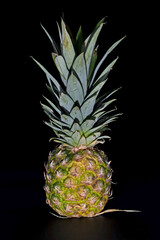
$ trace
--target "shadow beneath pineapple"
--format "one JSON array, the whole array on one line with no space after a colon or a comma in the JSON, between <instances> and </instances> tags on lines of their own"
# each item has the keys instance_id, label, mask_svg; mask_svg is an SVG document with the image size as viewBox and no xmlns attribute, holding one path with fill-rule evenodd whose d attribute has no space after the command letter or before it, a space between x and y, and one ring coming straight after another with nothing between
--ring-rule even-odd
<instances>
[{"instance_id":1,"label":"shadow beneath pineapple","mask_svg":"<svg viewBox=\"0 0 160 240\"><path fill-rule=\"evenodd\" d=\"M59 219L53 216L48 213L40 211L42 212L32 212L29 218L29 213L25 213L25 221L22 220L21 224L18 227L14 235L14 239L19 240L19 239L28 240L64 240L68 239L73 240L89 240L87 239L96 240L147 240L151 239L149 234L147 225L141 215L141 213L128 213L118 212L105 214L94 218L81 218L63 219Z\"/></svg>"},{"instance_id":2,"label":"shadow beneath pineapple","mask_svg":"<svg viewBox=\"0 0 160 240\"><path fill-rule=\"evenodd\" d=\"M136 214L115 213L110 214L93 218L68 219L64 220L58 219L52 219L44 229L43 235L42 239L49 240L53 239L56 240L66 239L75 240L86 240L90 239L95 240L120 240L124 239L128 240L133 239L137 240L139 239L143 240L147 240L149 233L147 233L146 226Z\"/></svg>"}]
</instances>

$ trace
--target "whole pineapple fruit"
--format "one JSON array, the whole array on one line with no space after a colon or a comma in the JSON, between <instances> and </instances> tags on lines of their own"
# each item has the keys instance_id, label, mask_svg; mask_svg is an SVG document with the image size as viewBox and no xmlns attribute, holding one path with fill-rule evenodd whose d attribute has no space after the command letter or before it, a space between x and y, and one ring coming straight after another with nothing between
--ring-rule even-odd
<instances>
[{"instance_id":1,"label":"whole pineapple fruit","mask_svg":"<svg viewBox=\"0 0 160 240\"><path fill-rule=\"evenodd\" d=\"M54 211L63 216L72 217L92 217L99 213L105 206L110 196L112 170L109 162L104 152L95 147L99 143L104 143L104 139L109 139L109 135L101 135L104 131L109 129L108 124L112 122L120 115L113 112L117 109L108 107L117 99L109 99L109 97L119 89L115 90L98 97L100 91L106 82L110 71L118 58L114 60L105 68L101 74L98 74L98 70L110 52L121 42L123 38L112 45L104 55L96 66L97 56L97 49L96 42L104 23L104 18L98 23L91 34L84 41L81 26L74 40L63 19L61 21L61 27L58 25L60 40L60 48L55 42L43 26L42 27L49 38L52 44L54 52L52 56L60 75L60 80L58 81L36 60L34 60L46 74L48 81L47 87L51 95L51 100L45 97L47 104L41 104L45 113L49 116L50 121L44 123L52 128L56 136L51 139L61 144L50 153L48 161L45 165L46 170L45 175L45 181L46 201Z\"/></svg>"}]
</instances>

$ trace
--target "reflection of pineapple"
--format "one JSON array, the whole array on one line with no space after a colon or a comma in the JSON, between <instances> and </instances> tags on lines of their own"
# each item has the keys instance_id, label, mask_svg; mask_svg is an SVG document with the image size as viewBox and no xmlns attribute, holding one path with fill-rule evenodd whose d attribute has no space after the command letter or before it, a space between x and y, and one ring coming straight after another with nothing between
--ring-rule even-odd
<instances>
[{"instance_id":1,"label":"reflection of pineapple","mask_svg":"<svg viewBox=\"0 0 160 240\"><path fill-rule=\"evenodd\" d=\"M50 121L45 123L52 128L57 137L51 138L56 142L60 143L59 147L49 154L49 158L48 162L45 166L46 170L45 177L46 182L44 188L46 192L46 201L55 211L61 215L72 217L92 217L101 211L107 202L110 195L112 170L108 161L107 157L104 152L95 147L98 143L104 143L104 139L109 139L109 135L102 135L103 131L108 130L108 124L115 120L119 114L114 114L115 108L107 109L116 99L109 100L110 96L117 91L117 89L102 96L98 97L100 91L106 82L109 73L113 66L117 62L117 58L106 67L101 74L97 74L100 67L110 52L120 43L121 39L112 45L95 68L95 64L97 59L97 51L96 42L103 25L103 18L96 26L93 31L85 41L83 41L81 26L74 41L69 31L63 20L61 22L61 30L58 24L60 40L60 48L43 27L53 46L54 52L52 55L54 62L59 72L61 80L57 81L39 62L34 59L35 61L45 73L47 77L49 85L47 87L51 94L51 100L45 99L48 105L41 104L45 113L49 116Z\"/></svg>"}]
</instances>

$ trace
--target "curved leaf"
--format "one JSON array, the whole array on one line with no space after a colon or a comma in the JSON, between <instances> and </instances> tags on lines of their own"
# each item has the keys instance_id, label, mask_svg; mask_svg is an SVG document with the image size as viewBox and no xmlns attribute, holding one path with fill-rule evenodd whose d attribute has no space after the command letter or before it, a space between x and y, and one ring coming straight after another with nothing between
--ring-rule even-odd
<instances>
[{"instance_id":1,"label":"curved leaf","mask_svg":"<svg viewBox=\"0 0 160 240\"><path fill-rule=\"evenodd\" d=\"M115 101L116 101L116 99L112 99L102 104L102 107L98 108L94 113L93 115L97 114L98 113L104 109L108 106Z\"/></svg>"},{"instance_id":2,"label":"curved leaf","mask_svg":"<svg viewBox=\"0 0 160 240\"><path fill-rule=\"evenodd\" d=\"M117 61L119 57L118 57L110 63L104 70L95 82L95 83L99 81L99 79L103 77L104 75L105 77L107 73L107 77L109 73L112 69L114 65Z\"/></svg>"},{"instance_id":3,"label":"curved leaf","mask_svg":"<svg viewBox=\"0 0 160 240\"><path fill-rule=\"evenodd\" d=\"M57 131L61 131L61 129L53 124L52 122L48 122L44 121L45 124L53 129L53 130Z\"/></svg>"},{"instance_id":4,"label":"curved leaf","mask_svg":"<svg viewBox=\"0 0 160 240\"><path fill-rule=\"evenodd\" d=\"M58 54L60 54L60 50L58 45L50 35L47 31L42 24L40 24L42 28L48 37L51 42L52 45L55 53Z\"/></svg>"},{"instance_id":5,"label":"curved leaf","mask_svg":"<svg viewBox=\"0 0 160 240\"><path fill-rule=\"evenodd\" d=\"M45 73L48 79L52 81L57 88L59 92L61 89L60 84L58 82L44 67L36 60L32 57L31 57L37 64Z\"/></svg>"},{"instance_id":6,"label":"curved leaf","mask_svg":"<svg viewBox=\"0 0 160 240\"><path fill-rule=\"evenodd\" d=\"M90 39L88 39L87 50L86 48L85 56L86 62L87 74L89 74L90 65L93 53L97 39L102 28L103 24L102 22L100 25L93 34L93 35L90 36Z\"/></svg>"},{"instance_id":7,"label":"curved leaf","mask_svg":"<svg viewBox=\"0 0 160 240\"><path fill-rule=\"evenodd\" d=\"M92 91L89 93L88 98L95 93L96 93L96 95L97 97L99 93L102 88L108 79L107 77L106 79L106 74L104 77L103 75L101 79L99 79L99 82L94 86L93 87Z\"/></svg>"},{"instance_id":8,"label":"curved leaf","mask_svg":"<svg viewBox=\"0 0 160 240\"><path fill-rule=\"evenodd\" d=\"M57 113L61 114L61 113L60 109L55 106L55 104L45 97L43 96L53 109L55 109Z\"/></svg>"},{"instance_id":9,"label":"curved leaf","mask_svg":"<svg viewBox=\"0 0 160 240\"><path fill-rule=\"evenodd\" d=\"M106 58L115 47L127 36L125 36L119 40L112 45L107 51L101 60L98 64L94 71L93 78L92 76L91 86L99 69Z\"/></svg>"}]
</instances>

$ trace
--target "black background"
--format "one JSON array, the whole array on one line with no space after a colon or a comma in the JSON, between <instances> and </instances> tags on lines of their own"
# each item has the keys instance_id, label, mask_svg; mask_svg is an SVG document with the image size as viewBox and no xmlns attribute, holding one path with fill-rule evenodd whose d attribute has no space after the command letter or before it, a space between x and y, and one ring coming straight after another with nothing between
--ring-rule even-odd
<instances>
[{"instance_id":1,"label":"black background","mask_svg":"<svg viewBox=\"0 0 160 240\"><path fill-rule=\"evenodd\" d=\"M1 33L2 46L1 56L3 64L1 77L3 85L1 93L2 99L1 103L2 119L6 126L2 132L1 137L4 144L4 154L1 160L0 180L1 201L0 208L2 218L2 239L70 239L140 239L158 239L159 203L159 175L157 147L158 140L158 129L156 125L158 110L158 75L155 74L158 54L158 16L154 2L124 1L101 1L94 2L84 1L58 1L45 1L35 2L26 1L15 3L7 2L2 8ZM113 188L113 199L108 202L106 208L135 209L141 210L141 213L114 213L91 219L81 219L63 220L57 219L49 214L50 209L45 203L45 195L43 189L44 182L43 178L44 164L47 160L48 152L56 146L52 143L48 143L48 139L53 136L51 130L42 123L45 118L39 103L42 99L42 94L47 95L45 76L31 59L31 55L39 61L53 74L57 76L51 56L52 47L46 35L40 26L40 21L57 42L59 41L56 21L60 22L62 12L64 12L65 20L75 35L81 24L86 38L100 19L107 16L105 25L99 38L99 59L111 44L125 35L127 36L108 58L105 63L111 62L115 57L120 56L118 62L109 76L109 80L103 90L104 92L121 86L123 87L116 95L118 100L116 106L123 115L116 123L112 124L111 141L99 147L105 151L112 162L113 174L113 181L118 183Z\"/></svg>"}]
</instances>

